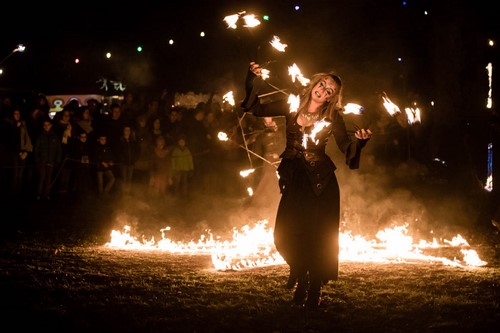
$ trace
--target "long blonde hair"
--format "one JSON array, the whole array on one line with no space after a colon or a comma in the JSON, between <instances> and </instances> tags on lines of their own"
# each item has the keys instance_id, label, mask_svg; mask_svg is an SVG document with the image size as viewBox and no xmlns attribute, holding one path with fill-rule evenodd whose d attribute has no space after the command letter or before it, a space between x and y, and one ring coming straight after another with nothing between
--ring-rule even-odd
<instances>
[{"instance_id":1,"label":"long blonde hair","mask_svg":"<svg viewBox=\"0 0 500 333\"><path fill-rule=\"evenodd\" d=\"M300 101L298 109L298 113L306 112L311 102L311 96L313 87L326 77L332 78L338 86L338 89L329 101L324 103L319 110L321 118L326 118L326 120L332 121L335 116L342 108L342 82L339 76L332 72L327 73L317 73L313 75L309 83L305 86L300 95Z\"/></svg>"}]
</instances>

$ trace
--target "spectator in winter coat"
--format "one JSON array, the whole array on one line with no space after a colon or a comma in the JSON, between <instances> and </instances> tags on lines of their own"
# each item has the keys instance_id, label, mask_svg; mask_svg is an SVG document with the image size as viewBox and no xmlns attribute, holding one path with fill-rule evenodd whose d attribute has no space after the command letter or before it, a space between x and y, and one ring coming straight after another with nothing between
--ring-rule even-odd
<instances>
[{"instance_id":1,"label":"spectator in winter coat","mask_svg":"<svg viewBox=\"0 0 500 333\"><path fill-rule=\"evenodd\" d=\"M62 156L62 148L60 139L52 129L52 121L46 118L43 122L43 130L35 141L34 150L34 155L37 171L38 180L37 183L37 200L41 199L42 197L48 200L50 199L50 193L53 182L54 170L60 164Z\"/></svg>"},{"instance_id":2,"label":"spectator in winter coat","mask_svg":"<svg viewBox=\"0 0 500 333\"><path fill-rule=\"evenodd\" d=\"M113 170L113 167L115 158L112 151L110 146L107 143L107 138L106 134L99 134L97 144L94 149L91 160L95 167L97 179L97 188L99 194L109 194L116 180Z\"/></svg>"}]
</instances>

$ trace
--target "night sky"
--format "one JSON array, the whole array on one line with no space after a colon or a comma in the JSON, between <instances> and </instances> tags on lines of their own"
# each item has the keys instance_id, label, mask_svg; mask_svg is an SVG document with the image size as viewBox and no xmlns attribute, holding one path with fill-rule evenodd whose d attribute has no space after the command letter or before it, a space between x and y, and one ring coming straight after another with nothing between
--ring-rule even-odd
<instances>
[{"instance_id":1,"label":"night sky","mask_svg":"<svg viewBox=\"0 0 500 333\"><path fill-rule=\"evenodd\" d=\"M87 1L66 6L37 2L28 6L21 3L11 3L9 11L3 11L0 23L3 32L0 45L0 56L8 58L0 66L4 71L0 78L0 87L30 90L47 94L99 89L98 80L102 78L121 82L130 89L167 89L180 92L212 92L239 91L248 60L274 61L276 68L297 63L306 77L317 71L335 70L345 81L347 96L366 101L371 95L386 91L403 99L414 94L426 96L434 92L439 68L457 56L457 66L472 66L458 71L475 71L463 75L481 79L484 87L487 83L485 64L493 52L487 48L487 40L498 35L498 21L491 6L477 1L406 1L350 1L187 1L141 1L132 5L116 1ZM263 22L258 28L228 29L223 17L242 11L254 14ZM268 43L275 34L288 46L285 53L276 52ZM27 47L24 53L9 54L20 42ZM112 53L112 59L104 58L107 51ZM140 44L143 48L142 53L135 50ZM261 18L269 14L268 22ZM206 37L199 37L202 30ZM81 63L74 64L77 57Z\"/></svg>"}]
</instances>

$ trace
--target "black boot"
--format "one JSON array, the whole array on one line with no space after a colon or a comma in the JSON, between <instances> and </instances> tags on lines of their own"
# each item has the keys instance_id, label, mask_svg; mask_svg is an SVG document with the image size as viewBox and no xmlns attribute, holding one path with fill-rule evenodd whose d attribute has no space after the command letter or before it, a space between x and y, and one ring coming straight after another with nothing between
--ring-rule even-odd
<instances>
[{"instance_id":1,"label":"black boot","mask_svg":"<svg viewBox=\"0 0 500 333\"><path fill-rule=\"evenodd\" d=\"M322 280L317 278L312 278L310 282L310 284L307 299L305 305L307 307L312 309L316 308L320 305L321 301L321 296Z\"/></svg>"},{"instance_id":2,"label":"black boot","mask_svg":"<svg viewBox=\"0 0 500 333\"><path fill-rule=\"evenodd\" d=\"M293 303L300 306L303 306L306 300L307 296L307 292L309 285L309 283L307 273L302 273L304 274L299 274L297 278L297 286L294 293L293 299Z\"/></svg>"},{"instance_id":3,"label":"black boot","mask_svg":"<svg viewBox=\"0 0 500 333\"><path fill-rule=\"evenodd\" d=\"M298 274L296 268L292 267L290 267L290 270L288 280L286 286L287 289L291 289L294 288L297 282L298 278Z\"/></svg>"}]
</instances>

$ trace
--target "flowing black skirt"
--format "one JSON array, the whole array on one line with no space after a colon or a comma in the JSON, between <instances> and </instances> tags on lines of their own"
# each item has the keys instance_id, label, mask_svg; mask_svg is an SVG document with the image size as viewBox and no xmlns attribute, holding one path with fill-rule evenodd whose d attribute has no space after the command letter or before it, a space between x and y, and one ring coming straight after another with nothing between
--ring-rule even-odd
<instances>
[{"instance_id":1,"label":"flowing black skirt","mask_svg":"<svg viewBox=\"0 0 500 333\"><path fill-rule=\"evenodd\" d=\"M340 203L340 193L338 183L334 174L319 196L315 194L303 160L299 158L293 159L283 159L280 166L280 176L286 174L286 187L282 194L277 212L274 233L275 246L280 254L292 268L309 271L325 280L336 280L338 275L339 237Z\"/></svg>"}]
</instances>

